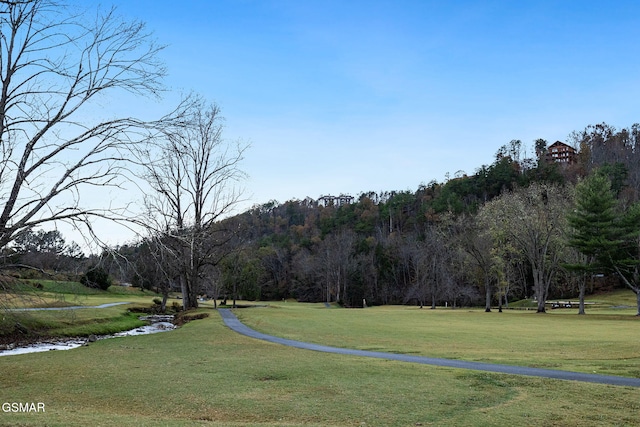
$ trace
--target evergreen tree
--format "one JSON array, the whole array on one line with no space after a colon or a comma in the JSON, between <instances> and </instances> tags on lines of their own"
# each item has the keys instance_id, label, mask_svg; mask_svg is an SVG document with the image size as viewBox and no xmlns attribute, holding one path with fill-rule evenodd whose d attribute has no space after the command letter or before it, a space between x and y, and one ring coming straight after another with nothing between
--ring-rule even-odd
<instances>
[{"instance_id":1,"label":"evergreen tree","mask_svg":"<svg viewBox=\"0 0 640 427\"><path fill-rule=\"evenodd\" d=\"M640 202L629 207L620 220L616 222L615 231L617 239L620 243L614 246L614 250L609 255L610 265L627 287L628 287L636 294L637 304L637 316L640 316Z\"/></svg>"},{"instance_id":2,"label":"evergreen tree","mask_svg":"<svg viewBox=\"0 0 640 427\"><path fill-rule=\"evenodd\" d=\"M607 270L615 272L620 278L637 296L638 315L640 316L640 248L639 240L640 230L640 204L634 204L621 215L617 214L615 208L616 202L609 179L601 174L596 172L579 184L576 188L576 208L567 218L573 230L570 234L569 245L581 252L586 258L585 263L566 266L575 271L581 271L585 274L592 274L600 270Z\"/></svg>"},{"instance_id":3,"label":"evergreen tree","mask_svg":"<svg viewBox=\"0 0 640 427\"><path fill-rule=\"evenodd\" d=\"M575 209L566 217L570 226L568 244L582 254L582 263L563 265L569 270L582 275L582 280L579 280L579 293L580 297L579 314L584 314L584 300L586 281L596 273L603 271L616 247L621 243L616 237L615 229L616 211L615 213L616 200L611 187L611 183L605 175L595 172L576 186Z\"/></svg>"}]
</instances>

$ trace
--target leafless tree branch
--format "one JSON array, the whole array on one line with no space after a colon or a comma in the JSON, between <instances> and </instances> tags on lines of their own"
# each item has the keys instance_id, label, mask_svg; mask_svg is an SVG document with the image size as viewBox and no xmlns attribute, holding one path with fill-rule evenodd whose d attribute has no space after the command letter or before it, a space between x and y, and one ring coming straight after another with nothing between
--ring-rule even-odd
<instances>
[{"instance_id":1,"label":"leafless tree branch","mask_svg":"<svg viewBox=\"0 0 640 427\"><path fill-rule=\"evenodd\" d=\"M98 102L123 93L155 97L163 90L161 82L166 70L156 55L164 47L156 44L142 22L127 22L118 17L114 9L96 11L94 15L78 14L62 3L52 0L0 1L0 249L9 244L21 230L51 221L66 220L87 223L92 216L103 217L113 216L107 210L84 207L79 203L81 189L88 186L100 188L122 186L132 157L126 154L131 147L146 143L164 128L181 121L182 105L169 115L152 122L129 117L105 118L98 110Z\"/></svg>"}]
</instances>

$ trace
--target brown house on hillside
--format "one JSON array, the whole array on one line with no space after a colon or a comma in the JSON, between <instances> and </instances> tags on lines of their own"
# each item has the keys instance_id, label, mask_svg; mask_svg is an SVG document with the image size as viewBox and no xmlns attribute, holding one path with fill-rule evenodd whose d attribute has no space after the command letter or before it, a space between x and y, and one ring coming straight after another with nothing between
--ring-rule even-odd
<instances>
[{"instance_id":1,"label":"brown house on hillside","mask_svg":"<svg viewBox=\"0 0 640 427\"><path fill-rule=\"evenodd\" d=\"M547 149L546 157L547 156L547 161L551 161L564 164L570 164L575 163L577 158L577 154L576 150L572 147L560 141L557 141L551 145Z\"/></svg>"}]
</instances>

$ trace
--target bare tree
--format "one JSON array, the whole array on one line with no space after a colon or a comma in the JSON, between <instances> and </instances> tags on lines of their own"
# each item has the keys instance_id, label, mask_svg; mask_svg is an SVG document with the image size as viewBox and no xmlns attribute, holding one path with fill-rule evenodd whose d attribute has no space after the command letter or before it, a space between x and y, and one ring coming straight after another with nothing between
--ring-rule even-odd
<instances>
[{"instance_id":1,"label":"bare tree","mask_svg":"<svg viewBox=\"0 0 640 427\"><path fill-rule=\"evenodd\" d=\"M114 10L98 11L93 15L75 14L59 2L50 0L0 1L0 201L0 248L4 248L22 232L43 223L61 221L88 224L91 217L112 217L117 214L115 206L106 206L102 209L83 207L79 201L84 187L117 187L124 182L123 174L128 156L124 154L125 148L147 139L150 129L163 126L165 120L147 122L131 117L103 117L103 105L111 101L110 96L132 95L157 96L165 71L156 55L162 47L155 44L141 22L124 22L116 16Z\"/></svg>"},{"instance_id":2,"label":"bare tree","mask_svg":"<svg viewBox=\"0 0 640 427\"><path fill-rule=\"evenodd\" d=\"M319 245L316 257L317 263L316 265L317 269L318 280L324 283L323 293L327 303L334 301L340 303L345 302L348 289L349 280L348 275L351 268L353 268L353 248L355 240L355 234L349 230L343 230L338 233L334 233L327 236Z\"/></svg>"},{"instance_id":3,"label":"bare tree","mask_svg":"<svg viewBox=\"0 0 640 427\"><path fill-rule=\"evenodd\" d=\"M456 241L471 262L471 265L475 267L479 273L485 293L485 312L491 312L491 304L493 296L494 286L493 280L495 275L495 258L492 252L492 242L491 237L484 228L474 217L469 217L461 216L455 224L456 232L455 237Z\"/></svg>"},{"instance_id":4,"label":"bare tree","mask_svg":"<svg viewBox=\"0 0 640 427\"><path fill-rule=\"evenodd\" d=\"M152 289L163 296L160 308L160 312L165 312L169 295L178 281L179 271L175 259L165 251L163 242L158 239L162 236L153 235L146 238L138 245L136 254L132 257L124 256L123 259L126 264L133 260L132 277L132 281L138 284L142 289L147 288Z\"/></svg>"},{"instance_id":5,"label":"bare tree","mask_svg":"<svg viewBox=\"0 0 640 427\"><path fill-rule=\"evenodd\" d=\"M572 132L569 136L569 140L575 148L579 148L579 160L586 174L596 168L600 168L608 174L612 182L612 189L621 197L629 202L637 202L640 198L640 124L634 124L628 128L618 129L605 123L590 125L583 130Z\"/></svg>"},{"instance_id":6,"label":"bare tree","mask_svg":"<svg viewBox=\"0 0 640 427\"><path fill-rule=\"evenodd\" d=\"M166 129L164 138L157 142L157 150L140 153L146 165L145 178L153 190L145 199L150 219L147 223L153 233L161 234L165 249L179 262L180 278L184 309L198 307L197 295L203 290L204 268L218 263L224 254L224 246L234 234L233 222L220 222L224 217L229 214L241 199L241 193L236 184L246 176L238 167L248 146L238 141L228 141L222 138L222 117L218 105L207 106L200 100L192 104L190 112L181 126Z\"/></svg>"},{"instance_id":7,"label":"bare tree","mask_svg":"<svg viewBox=\"0 0 640 427\"><path fill-rule=\"evenodd\" d=\"M436 226L429 225L421 232L409 233L403 237L399 249L399 258L408 277L410 285L405 293L403 301L406 303L415 298L422 308L430 298L431 309L435 309L437 302L447 295L455 293L455 287L450 269L452 252L446 244L444 236Z\"/></svg>"},{"instance_id":8,"label":"bare tree","mask_svg":"<svg viewBox=\"0 0 640 427\"><path fill-rule=\"evenodd\" d=\"M274 247L261 247L258 251L265 273L265 281L262 285L261 298L266 299L278 299L288 296L288 282L291 276L291 252L290 248Z\"/></svg>"},{"instance_id":9,"label":"bare tree","mask_svg":"<svg viewBox=\"0 0 640 427\"><path fill-rule=\"evenodd\" d=\"M292 281L292 294L296 297L298 301L311 302L326 301L326 292L325 281L318 277L316 273L317 258L306 248L302 248L295 253L292 259L293 280Z\"/></svg>"},{"instance_id":10,"label":"bare tree","mask_svg":"<svg viewBox=\"0 0 640 427\"><path fill-rule=\"evenodd\" d=\"M426 301L432 293L433 279L432 281L433 270L436 260L434 259L433 246L419 237L414 233L408 235L403 239L401 248L401 259L406 266L410 279L410 286L404 298L404 302L406 303L413 299L417 299L421 308L425 305Z\"/></svg>"},{"instance_id":11,"label":"bare tree","mask_svg":"<svg viewBox=\"0 0 640 427\"><path fill-rule=\"evenodd\" d=\"M543 184L532 184L531 186L506 193L483 206L479 214L482 222L488 227L496 245L507 242L523 254L530 266L533 279L533 288L537 301L537 312L545 312L545 304L550 286L559 270L564 247L564 233L566 229L566 222L565 218L572 196L571 190L565 187Z\"/></svg>"}]
</instances>

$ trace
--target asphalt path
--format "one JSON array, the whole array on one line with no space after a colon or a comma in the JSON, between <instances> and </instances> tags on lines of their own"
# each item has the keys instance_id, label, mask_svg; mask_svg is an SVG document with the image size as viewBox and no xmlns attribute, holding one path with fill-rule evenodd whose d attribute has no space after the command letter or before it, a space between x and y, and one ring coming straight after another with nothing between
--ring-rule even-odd
<instances>
[{"instance_id":1,"label":"asphalt path","mask_svg":"<svg viewBox=\"0 0 640 427\"><path fill-rule=\"evenodd\" d=\"M585 373L517 366L437 358L351 349L327 346L282 338L261 333L246 326L228 309L218 309L221 316L226 326L236 332L249 337L301 349L331 353L391 360L405 362L472 370L564 380L633 387L640 387L640 378L633 378Z\"/></svg>"}]
</instances>

